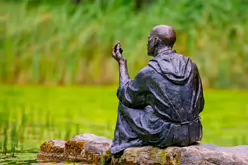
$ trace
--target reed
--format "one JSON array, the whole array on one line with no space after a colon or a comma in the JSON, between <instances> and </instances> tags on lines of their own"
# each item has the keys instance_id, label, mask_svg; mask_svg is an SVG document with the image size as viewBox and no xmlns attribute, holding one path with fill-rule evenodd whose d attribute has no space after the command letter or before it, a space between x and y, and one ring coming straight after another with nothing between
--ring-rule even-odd
<instances>
[{"instance_id":1,"label":"reed","mask_svg":"<svg viewBox=\"0 0 248 165\"><path fill-rule=\"evenodd\" d=\"M146 47L147 37L153 26L160 24L168 24L173 26L177 30L178 38L175 49L179 52L194 59L199 66L205 87L228 88L248 88L248 50L246 44L248 40L247 34L248 30L248 4L246 0L238 0L234 1L226 0L221 1L209 0L210 1L197 0L193 2L189 0L183 0L177 3L172 0L157 0L143 8L138 12L134 10L132 1L117 0L119 1L110 0L103 4L99 1L86 1L80 5L73 5L64 1L12 1L12 3L5 1L1 1L1 8L5 11L17 11L15 12L5 12L1 18L5 26L2 38L3 51L0 55L0 83L39 84L58 84L62 85L81 84L110 84L117 83L118 77L117 64L111 58L111 51L113 44L120 40L124 50L124 55L128 60L129 69L133 78L140 69L146 65L149 59L146 55Z\"/></svg>"},{"instance_id":2,"label":"reed","mask_svg":"<svg viewBox=\"0 0 248 165\"><path fill-rule=\"evenodd\" d=\"M3 117L1 119L1 125L3 125L3 129L2 133L3 131L3 135L2 138L3 136L2 148L2 152L5 156L8 151L8 143L9 137L8 139L9 123L9 109L8 109L9 107L6 101L4 101L2 105L3 111Z\"/></svg>"},{"instance_id":3,"label":"reed","mask_svg":"<svg viewBox=\"0 0 248 165\"><path fill-rule=\"evenodd\" d=\"M3 131L3 138L4 136L3 145L3 154L6 155L6 154L8 150L7 151L8 141L8 124L6 121Z\"/></svg>"},{"instance_id":4,"label":"reed","mask_svg":"<svg viewBox=\"0 0 248 165\"><path fill-rule=\"evenodd\" d=\"M18 136L16 126L17 128L16 123L13 123L12 126L11 133L10 137L11 135L11 157L15 157L16 148L18 147Z\"/></svg>"},{"instance_id":5,"label":"reed","mask_svg":"<svg viewBox=\"0 0 248 165\"><path fill-rule=\"evenodd\" d=\"M19 135L20 151L23 152L24 150L24 145L25 133L27 121L27 117L25 112L25 108L26 107L22 106L21 115L21 120L20 118L21 122L19 128Z\"/></svg>"}]
</instances>

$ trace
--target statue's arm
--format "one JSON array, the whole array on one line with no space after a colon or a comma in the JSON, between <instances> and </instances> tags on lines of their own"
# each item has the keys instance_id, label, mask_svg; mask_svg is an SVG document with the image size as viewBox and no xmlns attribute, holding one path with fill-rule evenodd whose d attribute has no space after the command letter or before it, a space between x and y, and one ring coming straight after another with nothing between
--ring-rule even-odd
<instances>
[{"instance_id":1,"label":"statue's arm","mask_svg":"<svg viewBox=\"0 0 248 165\"><path fill-rule=\"evenodd\" d=\"M128 75L127 60L123 57L122 52L123 54L123 48L122 50L121 46L119 41L114 47L112 53L112 57L118 62L119 66L119 78L120 86L121 86L127 82L129 79L130 81L129 73Z\"/></svg>"},{"instance_id":2,"label":"statue's arm","mask_svg":"<svg viewBox=\"0 0 248 165\"><path fill-rule=\"evenodd\" d=\"M146 72L147 68L145 68L137 74L137 75L132 81L130 78L126 79L124 77L124 81L121 81L120 79L120 86L117 92L117 96L121 103L122 103L126 106L130 107L131 108L145 108L143 107L147 106L147 102L146 97L149 92L149 88L147 85L147 81L149 81L149 73Z\"/></svg>"},{"instance_id":3,"label":"statue's arm","mask_svg":"<svg viewBox=\"0 0 248 165\"><path fill-rule=\"evenodd\" d=\"M145 105L146 91L145 85L144 74L141 72L136 76L134 80L131 80L129 76L127 64L127 61L122 55L123 50L122 49L119 42L118 42L113 49L112 53L112 57L118 62L119 66L119 88L117 92L118 99L125 105L133 108L142 107Z\"/></svg>"},{"instance_id":4,"label":"statue's arm","mask_svg":"<svg viewBox=\"0 0 248 165\"><path fill-rule=\"evenodd\" d=\"M130 77L128 72L127 61L125 58L122 58L119 62L119 84L121 88L126 82L130 80Z\"/></svg>"}]
</instances>

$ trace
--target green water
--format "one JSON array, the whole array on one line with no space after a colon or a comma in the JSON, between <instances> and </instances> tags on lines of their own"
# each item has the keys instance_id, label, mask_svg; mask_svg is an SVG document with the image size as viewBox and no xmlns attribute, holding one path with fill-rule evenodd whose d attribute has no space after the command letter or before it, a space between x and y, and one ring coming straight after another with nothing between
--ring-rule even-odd
<instances>
[{"instance_id":1,"label":"green water","mask_svg":"<svg viewBox=\"0 0 248 165\"><path fill-rule=\"evenodd\" d=\"M14 156L16 157L12 157L10 154L4 155L0 155L0 163L1 165L4 164L37 164L36 158L37 154L35 153L18 153Z\"/></svg>"},{"instance_id":2,"label":"green water","mask_svg":"<svg viewBox=\"0 0 248 165\"><path fill-rule=\"evenodd\" d=\"M4 145L7 150L7 156L0 154L0 164L31 162L34 163L41 143L47 140L54 139L60 139L67 140L76 135L84 133L91 133L107 137L112 139L116 121L118 101L116 95L116 87L36 87L0 86L0 153L4 152ZM248 145L248 137L247 130L248 124L247 120L248 116L248 92L241 91L219 90L205 90L206 105L204 110L201 115L204 129L203 143L210 143L223 146ZM11 158L10 156L12 152L17 157ZM4 129L8 130L4 133Z\"/></svg>"}]
</instances>

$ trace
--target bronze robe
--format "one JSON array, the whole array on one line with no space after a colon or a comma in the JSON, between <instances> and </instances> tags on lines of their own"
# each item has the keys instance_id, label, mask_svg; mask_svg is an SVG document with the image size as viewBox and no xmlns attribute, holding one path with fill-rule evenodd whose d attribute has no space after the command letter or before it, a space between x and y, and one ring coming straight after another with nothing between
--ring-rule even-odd
<instances>
[{"instance_id":1,"label":"bronze robe","mask_svg":"<svg viewBox=\"0 0 248 165\"><path fill-rule=\"evenodd\" d=\"M201 140L202 136L202 127L199 115L203 110L204 106L204 99L201 79L196 65L191 59L178 54L174 51L158 55L150 61L149 65L140 71L134 80L130 80L124 84L122 84L118 90L117 95L120 101L118 109L118 117L115 131L115 135L111 150L112 154L118 154L130 147L137 147L149 145L156 146L161 148L173 145L181 146L185 146Z\"/></svg>"}]
</instances>

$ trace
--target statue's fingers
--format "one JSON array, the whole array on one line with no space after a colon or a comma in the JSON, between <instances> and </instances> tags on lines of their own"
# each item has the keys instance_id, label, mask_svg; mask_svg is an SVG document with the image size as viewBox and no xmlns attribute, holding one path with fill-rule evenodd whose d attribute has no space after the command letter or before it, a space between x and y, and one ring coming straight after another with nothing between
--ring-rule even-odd
<instances>
[{"instance_id":1,"label":"statue's fingers","mask_svg":"<svg viewBox=\"0 0 248 165\"><path fill-rule=\"evenodd\" d=\"M112 57L116 58L118 56L114 53L113 52Z\"/></svg>"},{"instance_id":2,"label":"statue's fingers","mask_svg":"<svg viewBox=\"0 0 248 165\"><path fill-rule=\"evenodd\" d=\"M117 45L119 44L116 44L113 49L113 51L116 55L118 52Z\"/></svg>"},{"instance_id":3,"label":"statue's fingers","mask_svg":"<svg viewBox=\"0 0 248 165\"><path fill-rule=\"evenodd\" d=\"M112 58L116 59L114 60L119 59L114 55L112 55Z\"/></svg>"},{"instance_id":4,"label":"statue's fingers","mask_svg":"<svg viewBox=\"0 0 248 165\"><path fill-rule=\"evenodd\" d=\"M117 46L117 45L116 43L113 49L114 50L116 50Z\"/></svg>"},{"instance_id":5,"label":"statue's fingers","mask_svg":"<svg viewBox=\"0 0 248 165\"><path fill-rule=\"evenodd\" d=\"M113 56L116 52L115 53L115 48L113 48L112 50L112 54Z\"/></svg>"},{"instance_id":6,"label":"statue's fingers","mask_svg":"<svg viewBox=\"0 0 248 165\"><path fill-rule=\"evenodd\" d=\"M118 52L120 48L120 43L118 41L117 45L116 49L117 49Z\"/></svg>"},{"instance_id":7,"label":"statue's fingers","mask_svg":"<svg viewBox=\"0 0 248 165\"><path fill-rule=\"evenodd\" d=\"M121 48L119 48L117 52L118 56L122 57L122 55L123 49Z\"/></svg>"}]
</instances>

